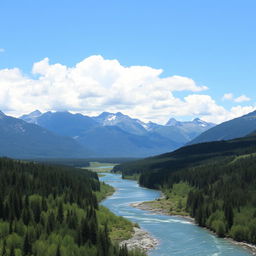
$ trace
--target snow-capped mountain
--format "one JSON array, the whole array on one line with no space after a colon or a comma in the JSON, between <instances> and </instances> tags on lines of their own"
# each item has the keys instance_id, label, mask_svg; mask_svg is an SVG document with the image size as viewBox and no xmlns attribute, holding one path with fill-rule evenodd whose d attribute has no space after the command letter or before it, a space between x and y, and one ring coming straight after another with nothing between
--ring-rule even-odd
<instances>
[{"instance_id":1,"label":"snow-capped mountain","mask_svg":"<svg viewBox=\"0 0 256 256\"><path fill-rule=\"evenodd\" d=\"M246 115L227 121L209 129L202 133L190 142L189 143L189 144L193 144L205 142L224 140L228 140L245 136L255 131L256 127L256 111L252 111L254 112L249 113Z\"/></svg>"},{"instance_id":2,"label":"snow-capped mountain","mask_svg":"<svg viewBox=\"0 0 256 256\"><path fill-rule=\"evenodd\" d=\"M208 128L208 129L214 126L215 126L215 124L206 122L202 120L199 118L195 118L194 120L190 121L178 121L174 118L170 118L166 124L166 126L184 127L186 126L189 127L195 126L196 127L201 127Z\"/></svg>"},{"instance_id":3,"label":"snow-capped mountain","mask_svg":"<svg viewBox=\"0 0 256 256\"><path fill-rule=\"evenodd\" d=\"M37 119L43 114L38 110L36 110L28 114L26 114L20 117L20 119L21 119L29 123L32 123L37 124Z\"/></svg>"},{"instance_id":4,"label":"snow-capped mountain","mask_svg":"<svg viewBox=\"0 0 256 256\"><path fill-rule=\"evenodd\" d=\"M79 114L73 114L66 111L64 112L54 112L48 111L50 112L40 113L35 111L29 114L21 116L20 118L30 123L34 123L39 125L51 131L64 136L76 137L80 135L84 132L100 125L90 117Z\"/></svg>"},{"instance_id":5,"label":"snow-capped mountain","mask_svg":"<svg viewBox=\"0 0 256 256\"><path fill-rule=\"evenodd\" d=\"M147 131L146 127L147 128L146 124L141 121L137 119L132 118L127 115L125 115L120 112L114 113L104 112L98 116L92 118L95 120L100 124L103 126L116 126L127 132L134 134L145 134Z\"/></svg>"},{"instance_id":6,"label":"snow-capped mountain","mask_svg":"<svg viewBox=\"0 0 256 256\"><path fill-rule=\"evenodd\" d=\"M74 114L67 112L50 112L42 113L37 110L27 115L24 115L20 118L31 123L35 123L51 131L60 135L68 136L73 138L82 145L87 148L89 147L97 156L123 156L142 157L162 153L176 149L185 144L198 135L213 126L199 119L188 122L181 122L171 118L166 125L162 125L151 122L145 123L138 119L130 117L119 112L115 113L104 112L97 116L91 117L80 114Z\"/></svg>"}]
</instances>

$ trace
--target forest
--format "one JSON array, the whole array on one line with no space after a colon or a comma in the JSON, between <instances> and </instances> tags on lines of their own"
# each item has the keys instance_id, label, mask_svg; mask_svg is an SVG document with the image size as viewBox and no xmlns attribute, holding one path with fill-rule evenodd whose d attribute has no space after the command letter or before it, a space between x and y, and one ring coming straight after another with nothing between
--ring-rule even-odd
<instances>
[{"instance_id":1,"label":"forest","mask_svg":"<svg viewBox=\"0 0 256 256\"><path fill-rule=\"evenodd\" d=\"M97 174L82 169L14 160L6 158L0 158L0 165L0 256L68 256L72 255L79 256L139 256L144 254L140 252L129 252L125 246L121 248L110 239L109 230L113 229L114 216L105 209L99 206L96 195L100 192L100 184Z\"/></svg>"},{"instance_id":2,"label":"forest","mask_svg":"<svg viewBox=\"0 0 256 256\"><path fill-rule=\"evenodd\" d=\"M123 164L115 168L115 171L122 171L124 178L139 173L139 181L140 185L151 188L160 188L167 194L171 193L174 187L178 184L187 184L188 189L186 195L185 210L193 217L200 226L206 227L214 232L221 237L225 236L230 237L238 241L245 241L256 245L256 135L234 140L199 144L185 147L171 153L130 163Z\"/></svg>"}]
</instances>

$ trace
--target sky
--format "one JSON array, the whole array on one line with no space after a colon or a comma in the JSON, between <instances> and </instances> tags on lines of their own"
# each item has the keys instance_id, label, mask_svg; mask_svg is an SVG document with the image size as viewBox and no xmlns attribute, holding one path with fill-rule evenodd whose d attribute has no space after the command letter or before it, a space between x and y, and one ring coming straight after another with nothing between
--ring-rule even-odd
<instances>
[{"instance_id":1,"label":"sky","mask_svg":"<svg viewBox=\"0 0 256 256\"><path fill-rule=\"evenodd\" d=\"M198 0L153 0L128 1L112 0L77 0L67 1L31 0L17 1L9 0L1 2L0 13L0 109L6 114L17 116L38 109L42 111L68 111L90 115L96 115L104 111L123 113L142 120L164 123L171 117L181 120L190 120L197 117L210 122L219 123L243 115L256 109L255 79L256 69L256 0L228 0L224 1Z\"/></svg>"}]
</instances>

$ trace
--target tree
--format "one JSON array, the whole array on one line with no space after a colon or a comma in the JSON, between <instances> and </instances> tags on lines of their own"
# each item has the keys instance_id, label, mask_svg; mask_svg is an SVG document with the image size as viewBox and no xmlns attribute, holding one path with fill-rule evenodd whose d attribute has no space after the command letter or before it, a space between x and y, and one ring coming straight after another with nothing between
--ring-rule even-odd
<instances>
[{"instance_id":1,"label":"tree","mask_svg":"<svg viewBox=\"0 0 256 256\"><path fill-rule=\"evenodd\" d=\"M231 203L226 203L224 206L224 212L227 223L227 226L229 230L232 226L233 224L233 216L234 218L233 210L230 204Z\"/></svg>"},{"instance_id":2,"label":"tree","mask_svg":"<svg viewBox=\"0 0 256 256\"><path fill-rule=\"evenodd\" d=\"M61 256L60 245L59 243L56 250L56 252L55 256Z\"/></svg>"},{"instance_id":3,"label":"tree","mask_svg":"<svg viewBox=\"0 0 256 256\"><path fill-rule=\"evenodd\" d=\"M23 247L23 256L30 255L32 251L31 241L30 240L28 234L28 232L27 232L24 240Z\"/></svg>"},{"instance_id":4,"label":"tree","mask_svg":"<svg viewBox=\"0 0 256 256\"><path fill-rule=\"evenodd\" d=\"M6 239L4 239L3 243L3 247L1 256L6 256L7 255L6 248Z\"/></svg>"},{"instance_id":5,"label":"tree","mask_svg":"<svg viewBox=\"0 0 256 256\"><path fill-rule=\"evenodd\" d=\"M62 223L64 219L63 204L61 201L58 206L57 221L61 224Z\"/></svg>"},{"instance_id":6,"label":"tree","mask_svg":"<svg viewBox=\"0 0 256 256\"><path fill-rule=\"evenodd\" d=\"M15 256L15 253L13 245L10 250L10 255L8 256Z\"/></svg>"}]
</instances>

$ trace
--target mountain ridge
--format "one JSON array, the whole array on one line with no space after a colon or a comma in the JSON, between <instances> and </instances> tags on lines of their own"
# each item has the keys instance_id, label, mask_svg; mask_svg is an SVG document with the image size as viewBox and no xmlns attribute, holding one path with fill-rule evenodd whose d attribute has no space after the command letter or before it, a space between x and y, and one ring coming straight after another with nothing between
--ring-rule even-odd
<instances>
[{"instance_id":1,"label":"mountain ridge","mask_svg":"<svg viewBox=\"0 0 256 256\"><path fill-rule=\"evenodd\" d=\"M35 123L51 131L63 136L70 136L83 146L88 147L94 152L96 156L104 157L108 156L115 157L117 156L122 157L126 156L131 157L143 157L155 155L176 149L183 145L193 138L201 132L208 128L208 125L202 126L201 124L203 121L196 119L190 122L180 122L175 126L170 126L162 125L151 122L145 123L138 119L125 115L120 112L115 113L103 112L100 115L91 117L80 114L74 114L67 112L50 112L42 113L38 111L34 111L29 114L20 117L24 120ZM110 128L110 127L117 127L120 129Z\"/></svg>"},{"instance_id":2,"label":"mountain ridge","mask_svg":"<svg viewBox=\"0 0 256 256\"><path fill-rule=\"evenodd\" d=\"M1 141L0 155L10 157L16 158L47 157L83 157L88 156L92 153L77 142L73 139L69 137L60 136L54 133L35 124L28 123L20 119L5 115L2 111L1 113L0 120L0 143Z\"/></svg>"},{"instance_id":3,"label":"mountain ridge","mask_svg":"<svg viewBox=\"0 0 256 256\"><path fill-rule=\"evenodd\" d=\"M205 142L224 140L228 140L245 136L254 131L255 131L256 127L256 110L240 117L227 121L213 127L206 131L202 133L198 136L188 143L188 145L193 144L195 144Z\"/></svg>"}]
</instances>

